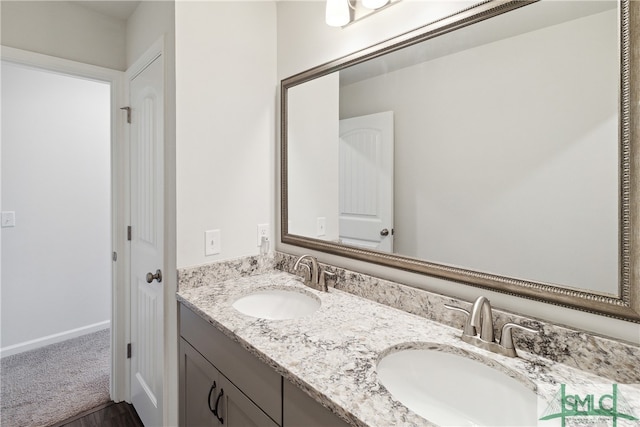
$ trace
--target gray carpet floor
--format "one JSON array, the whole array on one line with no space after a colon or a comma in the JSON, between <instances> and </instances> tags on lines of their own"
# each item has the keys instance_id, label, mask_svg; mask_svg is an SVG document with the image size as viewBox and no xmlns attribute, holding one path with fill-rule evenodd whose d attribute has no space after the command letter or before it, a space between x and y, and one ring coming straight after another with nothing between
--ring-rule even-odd
<instances>
[{"instance_id":1,"label":"gray carpet floor","mask_svg":"<svg viewBox=\"0 0 640 427\"><path fill-rule=\"evenodd\" d=\"M110 331L107 329L52 345L10 356L1 359L0 376L1 387L0 402L0 426L5 427L49 426L109 401L110 343Z\"/></svg>"}]
</instances>

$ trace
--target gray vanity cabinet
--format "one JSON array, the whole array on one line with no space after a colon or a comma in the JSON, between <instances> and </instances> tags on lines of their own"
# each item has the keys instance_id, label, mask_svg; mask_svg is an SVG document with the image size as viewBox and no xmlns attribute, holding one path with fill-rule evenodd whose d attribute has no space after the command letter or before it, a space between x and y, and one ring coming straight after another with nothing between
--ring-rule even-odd
<instances>
[{"instance_id":1,"label":"gray vanity cabinet","mask_svg":"<svg viewBox=\"0 0 640 427\"><path fill-rule=\"evenodd\" d=\"M230 427L278 427L278 425L270 418L243 393L228 380L223 377L221 384L221 389L224 393L220 416L224 420L223 425Z\"/></svg>"},{"instance_id":2,"label":"gray vanity cabinet","mask_svg":"<svg viewBox=\"0 0 640 427\"><path fill-rule=\"evenodd\" d=\"M180 361L180 376L179 380L180 394L180 426L218 426L218 420L210 408L214 408L220 387L220 373L207 360L183 339L180 339L179 351Z\"/></svg>"},{"instance_id":3,"label":"gray vanity cabinet","mask_svg":"<svg viewBox=\"0 0 640 427\"><path fill-rule=\"evenodd\" d=\"M180 339L180 364L181 374L180 379L181 401L181 425L190 426L267 427L277 427L276 423L271 419L236 387L184 339Z\"/></svg>"},{"instance_id":4,"label":"gray vanity cabinet","mask_svg":"<svg viewBox=\"0 0 640 427\"><path fill-rule=\"evenodd\" d=\"M187 427L221 426L226 427L279 427L346 427L347 424L255 357L191 310L180 304L179 308L180 328L180 376L179 380L180 396L180 425Z\"/></svg>"},{"instance_id":5,"label":"gray vanity cabinet","mask_svg":"<svg viewBox=\"0 0 640 427\"><path fill-rule=\"evenodd\" d=\"M343 421L331 412L288 381L284 379L283 384L283 426L298 427L302 426L309 427L349 427L349 424Z\"/></svg>"},{"instance_id":6,"label":"gray vanity cabinet","mask_svg":"<svg viewBox=\"0 0 640 427\"><path fill-rule=\"evenodd\" d=\"M215 426L222 425L230 427L255 425L268 427L282 425L282 377L188 308L180 304L180 423L184 426ZM216 402L222 392L215 416L210 408L216 409ZM212 390L214 380L217 388Z\"/></svg>"}]
</instances>

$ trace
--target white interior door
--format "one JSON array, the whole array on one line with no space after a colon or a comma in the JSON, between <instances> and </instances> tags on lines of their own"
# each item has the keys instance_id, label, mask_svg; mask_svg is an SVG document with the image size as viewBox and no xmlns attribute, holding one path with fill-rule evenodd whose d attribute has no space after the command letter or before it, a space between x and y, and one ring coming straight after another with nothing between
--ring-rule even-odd
<instances>
[{"instance_id":1,"label":"white interior door","mask_svg":"<svg viewBox=\"0 0 640 427\"><path fill-rule=\"evenodd\" d=\"M393 252L393 180L394 146L393 112L384 112L375 114L340 120L339 167L339 231L341 243L387 252Z\"/></svg>"},{"instance_id":2,"label":"white interior door","mask_svg":"<svg viewBox=\"0 0 640 427\"><path fill-rule=\"evenodd\" d=\"M163 167L164 163L163 106L163 57L160 55L130 79L130 105L131 111L130 138L131 180L131 377L131 400L144 425L149 427L162 425L163 359L163 284L160 277L148 277L148 273L154 275L163 268Z\"/></svg>"}]
</instances>

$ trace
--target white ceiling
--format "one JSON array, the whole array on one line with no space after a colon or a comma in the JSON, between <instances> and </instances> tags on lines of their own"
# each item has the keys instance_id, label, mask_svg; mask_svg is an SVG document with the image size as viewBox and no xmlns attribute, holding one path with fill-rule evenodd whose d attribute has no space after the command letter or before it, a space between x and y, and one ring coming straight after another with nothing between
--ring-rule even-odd
<instances>
[{"instance_id":1,"label":"white ceiling","mask_svg":"<svg viewBox=\"0 0 640 427\"><path fill-rule=\"evenodd\" d=\"M72 1L72 2L83 6L97 12L108 16L126 21L131 15L140 3L140 1L114 0L110 1L94 0L88 0L86 1Z\"/></svg>"}]
</instances>

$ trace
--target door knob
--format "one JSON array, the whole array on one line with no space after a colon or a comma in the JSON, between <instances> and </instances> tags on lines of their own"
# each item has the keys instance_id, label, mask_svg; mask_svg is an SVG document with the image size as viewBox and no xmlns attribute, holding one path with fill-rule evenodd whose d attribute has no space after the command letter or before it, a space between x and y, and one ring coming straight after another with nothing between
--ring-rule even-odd
<instances>
[{"instance_id":1,"label":"door knob","mask_svg":"<svg viewBox=\"0 0 640 427\"><path fill-rule=\"evenodd\" d=\"M147 273L146 278L147 283L151 283L153 280L157 280L158 283L162 282L162 273L160 269L158 269L155 274L150 273L152 272Z\"/></svg>"},{"instance_id":2,"label":"door knob","mask_svg":"<svg viewBox=\"0 0 640 427\"><path fill-rule=\"evenodd\" d=\"M383 236L388 236L389 234L389 230L387 228L380 230L380 235Z\"/></svg>"}]
</instances>

